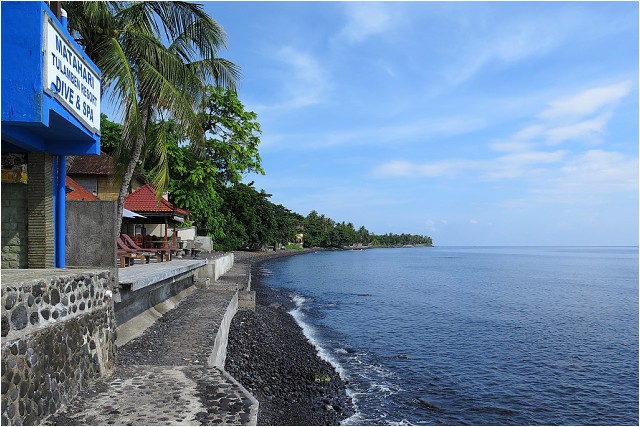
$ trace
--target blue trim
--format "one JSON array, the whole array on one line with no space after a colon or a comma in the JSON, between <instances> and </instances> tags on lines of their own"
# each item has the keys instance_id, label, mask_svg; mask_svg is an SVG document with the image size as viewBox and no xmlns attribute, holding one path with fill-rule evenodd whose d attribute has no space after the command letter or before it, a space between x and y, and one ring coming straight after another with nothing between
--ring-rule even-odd
<instances>
[{"instance_id":1,"label":"blue trim","mask_svg":"<svg viewBox=\"0 0 640 427\"><path fill-rule=\"evenodd\" d=\"M102 78L100 71L84 52L65 28L59 22L44 2L17 1L19 2L1 2L0 24L2 44L0 65L2 84L1 110L2 124L2 150L15 147L25 151L41 151L53 154L100 154L100 131L90 129L68 110L43 87L44 51L44 16L49 17L56 28L78 52L83 59L98 77Z\"/></svg>"}]
</instances>

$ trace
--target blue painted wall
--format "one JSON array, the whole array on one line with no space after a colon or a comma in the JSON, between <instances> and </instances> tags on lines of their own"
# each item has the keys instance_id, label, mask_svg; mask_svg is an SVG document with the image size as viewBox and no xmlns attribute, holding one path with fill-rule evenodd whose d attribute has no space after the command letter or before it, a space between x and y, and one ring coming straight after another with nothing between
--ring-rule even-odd
<instances>
[{"instance_id":1,"label":"blue painted wall","mask_svg":"<svg viewBox=\"0 0 640 427\"><path fill-rule=\"evenodd\" d=\"M42 151L54 154L72 155L77 154L100 154L100 133L92 131L73 115L58 101L43 90L43 60L44 20L45 14L51 17L61 32L78 51L83 52L67 31L60 26L58 21L44 2L1 2L1 29L2 41L1 58L2 94L1 106L2 128L2 152L23 151ZM83 54L82 56L99 76L99 69Z\"/></svg>"}]
</instances>

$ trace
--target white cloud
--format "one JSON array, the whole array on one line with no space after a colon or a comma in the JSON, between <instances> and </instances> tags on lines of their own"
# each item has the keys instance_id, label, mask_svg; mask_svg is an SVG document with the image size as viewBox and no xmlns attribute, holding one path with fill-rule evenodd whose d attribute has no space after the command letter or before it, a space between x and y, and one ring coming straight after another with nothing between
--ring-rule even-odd
<instances>
[{"instance_id":1,"label":"white cloud","mask_svg":"<svg viewBox=\"0 0 640 427\"><path fill-rule=\"evenodd\" d=\"M612 116L611 112L607 112L597 116L597 117L579 122L557 127L551 128L545 131L545 135L547 136L547 142L550 144L557 144L569 140L584 140L595 141L603 131Z\"/></svg>"},{"instance_id":2,"label":"white cloud","mask_svg":"<svg viewBox=\"0 0 640 427\"><path fill-rule=\"evenodd\" d=\"M567 205L572 207L602 205L607 203L621 193L626 193L637 196L638 188L638 158L613 151L597 150L591 150L568 159L560 168L546 170L545 173L537 175L526 195L522 198L506 200L500 203L501 207L509 209L530 210L537 206L550 204L555 205Z\"/></svg>"},{"instance_id":3,"label":"white cloud","mask_svg":"<svg viewBox=\"0 0 640 427\"><path fill-rule=\"evenodd\" d=\"M304 107L316 104L322 101L329 87L328 79L325 70L320 64L311 54L299 50L290 46L286 46L276 51L274 55L283 65L278 81L283 82L283 87L286 100L279 104L275 105L266 106L263 108L295 108Z\"/></svg>"},{"instance_id":4,"label":"white cloud","mask_svg":"<svg viewBox=\"0 0 640 427\"><path fill-rule=\"evenodd\" d=\"M493 62L504 63L516 62L530 57L544 54L552 50L561 40L560 36L549 31L545 32L540 32L540 22L533 20L526 21L521 20L517 22L511 22L492 31L484 31L482 37L470 34L469 37L463 39L465 44L454 49L460 59L451 67L445 71L445 77L453 84L459 84L469 79Z\"/></svg>"},{"instance_id":5,"label":"white cloud","mask_svg":"<svg viewBox=\"0 0 640 427\"><path fill-rule=\"evenodd\" d=\"M495 151L514 152L530 151L537 146L556 145L568 141L599 143L613 114L613 110L618 101L630 93L632 86L628 80L616 84L587 89L572 95L558 98L548 103L548 107L537 116L538 123L528 125L512 135L509 139L489 143L489 148Z\"/></svg>"},{"instance_id":6,"label":"white cloud","mask_svg":"<svg viewBox=\"0 0 640 427\"><path fill-rule=\"evenodd\" d=\"M633 86L631 81L624 81L610 85L588 89L573 95L561 98L550 102L548 107L540 114L541 118L550 120L561 119L578 119L595 113L605 108L611 107L631 92Z\"/></svg>"},{"instance_id":7,"label":"white cloud","mask_svg":"<svg viewBox=\"0 0 640 427\"><path fill-rule=\"evenodd\" d=\"M486 126L486 122L482 119L471 117L464 117L439 117L389 124L382 124L378 126L363 126L358 128L355 123L351 123L351 128L347 130L312 131L308 133L284 134L270 134L268 143L270 148L281 148L305 150L311 148L323 150L330 146L376 146L393 144L395 146L406 144L424 143L439 137L462 135L476 131ZM296 141L296 146L285 146L283 141Z\"/></svg>"},{"instance_id":8,"label":"white cloud","mask_svg":"<svg viewBox=\"0 0 640 427\"><path fill-rule=\"evenodd\" d=\"M465 172L474 171L479 172L479 178L493 180L510 179L527 175L541 165L560 162L565 157L566 151L545 152L541 151L527 151L512 153L494 158L481 160L459 159L446 159L441 161L420 163L401 160L390 161L377 166L373 171L373 176L380 178L403 177L426 178L454 178Z\"/></svg>"},{"instance_id":9,"label":"white cloud","mask_svg":"<svg viewBox=\"0 0 640 427\"><path fill-rule=\"evenodd\" d=\"M372 36L383 33L389 30L392 26L393 21L391 17L390 12L385 4L376 2L372 3L367 2L366 4L360 3L347 3L346 6L347 23L339 33L339 37L350 43L359 43Z\"/></svg>"},{"instance_id":10,"label":"white cloud","mask_svg":"<svg viewBox=\"0 0 640 427\"><path fill-rule=\"evenodd\" d=\"M515 138L519 140L529 140L538 136L544 132L544 127L540 125L532 125L526 127L520 131L515 134Z\"/></svg>"},{"instance_id":11,"label":"white cloud","mask_svg":"<svg viewBox=\"0 0 640 427\"><path fill-rule=\"evenodd\" d=\"M638 190L638 158L625 155L618 152L599 150L589 150L566 163L555 177L550 180L548 188L537 190L537 193L557 196L561 198L571 196L575 197L587 194L594 195L607 195L615 192L634 191Z\"/></svg>"},{"instance_id":12,"label":"white cloud","mask_svg":"<svg viewBox=\"0 0 640 427\"><path fill-rule=\"evenodd\" d=\"M530 150L534 146L531 143L523 141L514 140L512 141L502 141L494 142L489 144L489 148L495 151L510 152L521 152Z\"/></svg>"},{"instance_id":13,"label":"white cloud","mask_svg":"<svg viewBox=\"0 0 640 427\"><path fill-rule=\"evenodd\" d=\"M385 163L380 165L373 170L373 176L380 178L393 177L428 177L432 178L439 177L447 177L451 178L466 170L472 169L477 167L477 162L463 159L449 159L437 162L419 163L398 160Z\"/></svg>"},{"instance_id":14,"label":"white cloud","mask_svg":"<svg viewBox=\"0 0 640 427\"><path fill-rule=\"evenodd\" d=\"M530 175L540 168L541 165L546 165L560 162L565 157L566 152L561 150L552 152L534 151L519 152L501 156L495 159L489 160L484 163L485 172L482 177L486 179L494 180L511 179Z\"/></svg>"}]
</instances>

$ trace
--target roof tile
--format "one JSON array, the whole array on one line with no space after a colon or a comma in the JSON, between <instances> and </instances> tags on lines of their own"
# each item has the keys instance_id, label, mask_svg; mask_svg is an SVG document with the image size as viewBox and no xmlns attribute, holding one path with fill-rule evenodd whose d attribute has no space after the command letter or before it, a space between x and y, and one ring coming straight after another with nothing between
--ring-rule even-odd
<instances>
[{"instance_id":1,"label":"roof tile","mask_svg":"<svg viewBox=\"0 0 640 427\"><path fill-rule=\"evenodd\" d=\"M109 175L114 173L114 166L112 157L102 151L99 156L93 155L82 155L76 156L71 166L68 171L69 174L80 174L103 175Z\"/></svg>"},{"instance_id":2,"label":"roof tile","mask_svg":"<svg viewBox=\"0 0 640 427\"><path fill-rule=\"evenodd\" d=\"M66 195L66 200L76 200L95 201L100 199L91 192L68 176L67 175L65 184L67 188L68 193Z\"/></svg>"},{"instance_id":3,"label":"roof tile","mask_svg":"<svg viewBox=\"0 0 640 427\"><path fill-rule=\"evenodd\" d=\"M174 204L163 198L158 201L154 188L150 184L146 184L134 192L128 195L125 199L124 207L132 211L143 214L145 213L174 212L185 216L188 215L189 211L176 207Z\"/></svg>"}]
</instances>

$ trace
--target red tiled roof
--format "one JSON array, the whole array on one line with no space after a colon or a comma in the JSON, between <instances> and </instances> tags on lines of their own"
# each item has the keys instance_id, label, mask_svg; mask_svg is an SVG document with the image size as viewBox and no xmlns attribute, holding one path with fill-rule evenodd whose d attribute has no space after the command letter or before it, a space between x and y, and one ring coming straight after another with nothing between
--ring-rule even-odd
<instances>
[{"instance_id":1,"label":"red tiled roof","mask_svg":"<svg viewBox=\"0 0 640 427\"><path fill-rule=\"evenodd\" d=\"M176 207L175 210L178 213L187 216L189 214L189 210L187 210L179 208Z\"/></svg>"},{"instance_id":2,"label":"red tiled roof","mask_svg":"<svg viewBox=\"0 0 640 427\"><path fill-rule=\"evenodd\" d=\"M125 208L138 213L159 213L163 212L172 213L176 213L184 216L188 215L189 211L177 207L166 199L162 198L158 201L155 189L148 184L146 184L134 192L126 196L124 206Z\"/></svg>"},{"instance_id":3,"label":"red tiled roof","mask_svg":"<svg viewBox=\"0 0 640 427\"><path fill-rule=\"evenodd\" d=\"M114 173L113 161L111 157L102 151L99 156L93 155L82 155L76 156L68 172L70 174L80 174L103 175L109 175Z\"/></svg>"},{"instance_id":4,"label":"red tiled roof","mask_svg":"<svg viewBox=\"0 0 640 427\"><path fill-rule=\"evenodd\" d=\"M100 199L92 193L74 180L67 176L65 182L67 189L71 190L66 195L66 200L78 200L95 201Z\"/></svg>"}]
</instances>

